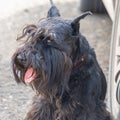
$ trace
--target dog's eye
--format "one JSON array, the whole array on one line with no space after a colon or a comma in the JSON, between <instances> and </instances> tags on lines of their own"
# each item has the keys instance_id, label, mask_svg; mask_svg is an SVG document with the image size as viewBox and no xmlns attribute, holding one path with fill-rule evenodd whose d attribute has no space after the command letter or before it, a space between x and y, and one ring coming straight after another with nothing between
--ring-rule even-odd
<instances>
[{"instance_id":1,"label":"dog's eye","mask_svg":"<svg viewBox=\"0 0 120 120\"><path fill-rule=\"evenodd\" d=\"M56 37L54 33L50 33L48 37L47 38L47 43L51 43L51 42L55 41Z\"/></svg>"},{"instance_id":2,"label":"dog's eye","mask_svg":"<svg viewBox=\"0 0 120 120\"><path fill-rule=\"evenodd\" d=\"M51 40L47 40L47 43L51 43Z\"/></svg>"},{"instance_id":3,"label":"dog's eye","mask_svg":"<svg viewBox=\"0 0 120 120\"><path fill-rule=\"evenodd\" d=\"M53 40L48 39L47 42L48 44L52 42Z\"/></svg>"},{"instance_id":4,"label":"dog's eye","mask_svg":"<svg viewBox=\"0 0 120 120\"><path fill-rule=\"evenodd\" d=\"M55 39L56 38L52 35L54 34L50 34L47 36L43 36L42 40L43 42L44 43L48 45L52 43Z\"/></svg>"},{"instance_id":5,"label":"dog's eye","mask_svg":"<svg viewBox=\"0 0 120 120\"><path fill-rule=\"evenodd\" d=\"M53 42L55 40L50 37L52 36L47 36L45 40L47 44L49 44Z\"/></svg>"}]
</instances>

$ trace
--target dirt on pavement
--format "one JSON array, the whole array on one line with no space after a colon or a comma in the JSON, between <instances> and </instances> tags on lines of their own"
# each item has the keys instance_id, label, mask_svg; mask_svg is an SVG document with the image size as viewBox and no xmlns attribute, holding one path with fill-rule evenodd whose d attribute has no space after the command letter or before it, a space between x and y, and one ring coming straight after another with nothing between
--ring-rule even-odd
<instances>
[{"instance_id":1,"label":"dirt on pavement","mask_svg":"<svg viewBox=\"0 0 120 120\"><path fill-rule=\"evenodd\" d=\"M27 24L31 24L36 23L41 18L45 17L47 13L47 11L49 7L49 2L48 4L36 6L35 8L26 9L14 15L0 21L0 120L23 120L24 117L30 106L31 101L34 94L34 93L31 88L22 84L21 85L17 85L17 84L14 80L11 69L11 57L18 45L17 41L16 43L16 38L19 33L21 33L22 28ZM97 60L98 58L99 63L103 70L106 76L107 79L108 77L109 60L110 44L112 24L112 23L110 19L107 15L98 15L94 14L94 15L86 17L85 19L80 22L80 30L83 35L87 38L90 44L94 49L97 55ZM70 1L71 2L60 3L56 3L61 12L61 15L65 18L73 19L81 13L78 6L79 3Z\"/></svg>"}]
</instances>

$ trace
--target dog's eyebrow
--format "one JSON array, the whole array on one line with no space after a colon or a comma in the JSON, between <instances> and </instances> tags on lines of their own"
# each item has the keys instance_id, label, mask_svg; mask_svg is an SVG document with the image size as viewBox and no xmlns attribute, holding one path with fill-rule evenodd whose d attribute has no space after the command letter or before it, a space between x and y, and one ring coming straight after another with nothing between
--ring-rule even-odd
<instances>
[{"instance_id":1,"label":"dog's eyebrow","mask_svg":"<svg viewBox=\"0 0 120 120\"><path fill-rule=\"evenodd\" d=\"M37 26L35 25L28 25L23 29L22 34L22 35L27 35L27 33L32 33L30 32L37 29ZM24 37L25 36L23 36L23 37Z\"/></svg>"},{"instance_id":2,"label":"dog's eyebrow","mask_svg":"<svg viewBox=\"0 0 120 120\"><path fill-rule=\"evenodd\" d=\"M34 35L34 37L37 36L37 37L44 34L45 30L46 29L40 28L38 28L38 31L37 29Z\"/></svg>"},{"instance_id":3,"label":"dog's eyebrow","mask_svg":"<svg viewBox=\"0 0 120 120\"><path fill-rule=\"evenodd\" d=\"M47 45L59 50L64 52L65 51L64 47L63 47L57 43L55 42L57 41L53 41L48 44Z\"/></svg>"},{"instance_id":4,"label":"dog's eyebrow","mask_svg":"<svg viewBox=\"0 0 120 120\"><path fill-rule=\"evenodd\" d=\"M39 38L44 35L45 29L41 28L35 28L37 29L32 29L30 33L27 35L27 34L24 36L23 37L27 36L26 42L27 41L35 41Z\"/></svg>"},{"instance_id":5,"label":"dog's eyebrow","mask_svg":"<svg viewBox=\"0 0 120 120\"><path fill-rule=\"evenodd\" d=\"M54 41L56 39L56 35L53 33L48 33L48 35L46 34L44 34L44 38L43 41L46 40Z\"/></svg>"}]
</instances>

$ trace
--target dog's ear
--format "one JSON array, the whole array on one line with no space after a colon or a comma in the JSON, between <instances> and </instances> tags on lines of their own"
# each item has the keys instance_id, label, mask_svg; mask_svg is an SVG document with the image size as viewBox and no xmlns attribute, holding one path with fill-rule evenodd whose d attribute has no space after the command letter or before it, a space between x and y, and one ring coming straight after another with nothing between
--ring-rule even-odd
<instances>
[{"instance_id":1,"label":"dog's ear","mask_svg":"<svg viewBox=\"0 0 120 120\"><path fill-rule=\"evenodd\" d=\"M60 16L59 10L58 9L54 4L52 0L50 0L51 6L51 7L48 12L47 17L56 17Z\"/></svg>"},{"instance_id":2,"label":"dog's ear","mask_svg":"<svg viewBox=\"0 0 120 120\"><path fill-rule=\"evenodd\" d=\"M90 12L86 12L76 18L71 22L71 24L73 31L73 35L75 36L79 35L79 21L88 15L92 15L92 13Z\"/></svg>"}]
</instances>

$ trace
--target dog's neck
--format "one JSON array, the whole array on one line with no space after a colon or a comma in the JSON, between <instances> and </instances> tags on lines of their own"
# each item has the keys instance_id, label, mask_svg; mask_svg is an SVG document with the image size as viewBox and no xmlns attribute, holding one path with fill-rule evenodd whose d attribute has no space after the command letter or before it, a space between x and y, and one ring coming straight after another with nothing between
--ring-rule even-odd
<instances>
[{"instance_id":1,"label":"dog's neck","mask_svg":"<svg viewBox=\"0 0 120 120\"><path fill-rule=\"evenodd\" d=\"M83 55L78 61L79 62L76 62L72 69L74 71L81 67L85 62L87 59L88 54L87 53Z\"/></svg>"}]
</instances>

